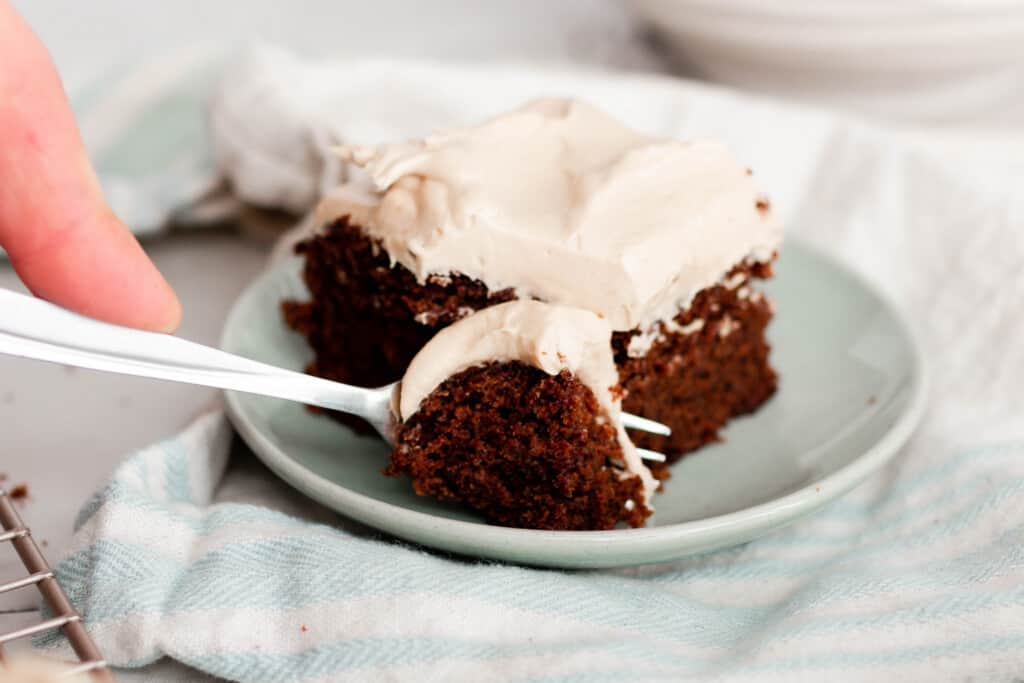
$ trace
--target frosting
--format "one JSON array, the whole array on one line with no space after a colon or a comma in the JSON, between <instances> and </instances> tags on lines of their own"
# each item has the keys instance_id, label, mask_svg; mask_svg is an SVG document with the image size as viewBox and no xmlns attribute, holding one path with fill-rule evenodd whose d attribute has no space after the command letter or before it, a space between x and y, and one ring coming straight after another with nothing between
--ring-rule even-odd
<instances>
[{"instance_id":1,"label":"frosting","mask_svg":"<svg viewBox=\"0 0 1024 683\"><path fill-rule=\"evenodd\" d=\"M567 370L592 391L607 417L616 426L626 472L642 477L646 503L657 484L622 427L620 401L611 390L619 381L610 346L611 329L607 322L594 313L580 309L525 300L516 300L484 309L462 319L440 331L412 360L401 382L398 405L400 419L406 421L416 412L424 399L449 377L463 370L492 361L518 361L538 368L551 375Z\"/></svg>"},{"instance_id":2,"label":"frosting","mask_svg":"<svg viewBox=\"0 0 1024 683\"><path fill-rule=\"evenodd\" d=\"M705 141L683 142L639 134L585 103L561 99L542 99L474 127L441 133L416 141L390 145L341 147L340 157L363 169L365 177L331 191L320 205L316 221L322 225L345 213L381 243L393 261L405 265L422 282L430 275L458 272L484 282L491 290L514 288L520 297L573 306L602 314L615 330L646 328L685 307L698 291L717 282L740 260L769 260L781 241L781 227L747 171L719 144Z\"/></svg>"},{"instance_id":3,"label":"frosting","mask_svg":"<svg viewBox=\"0 0 1024 683\"><path fill-rule=\"evenodd\" d=\"M673 319L667 319L659 325L654 326L645 331L638 333L631 337L627 347L627 355L631 357L642 357L646 355L654 344L665 339L665 332L683 335L693 334L702 330L705 324L704 319L698 318L685 325L681 325Z\"/></svg>"}]
</instances>

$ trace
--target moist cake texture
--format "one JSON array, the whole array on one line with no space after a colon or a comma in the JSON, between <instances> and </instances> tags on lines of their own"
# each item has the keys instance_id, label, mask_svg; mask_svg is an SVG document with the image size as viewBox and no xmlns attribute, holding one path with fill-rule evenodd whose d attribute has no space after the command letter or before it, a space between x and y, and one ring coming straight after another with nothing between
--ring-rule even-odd
<instances>
[{"instance_id":1,"label":"moist cake texture","mask_svg":"<svg viewBox=\"0 0 1024 683\"><path fill-rule=\"evenodd\" d=\"M611 328L592 312L529 301L513 301L468 316L440 332L415 356L402 381L398 403L399 425L389 474L409 473L416 492L468 504L491 520L504 525L552 529L608 529L621 521L637 526L650 513L649 500L657 484L621 425L621 393L610 346Z\"/></svg>"},{"instance_id":2,"label":"moist cake texture","mask_svg":"<svg viewBox=\"0 0 1024 683\"><path fill-rule=\"evenodd\" d=\"M410 476L416 493L467 505L484 516L489 522L512 527L569 530L597 530L614 528L619 523L640 527L650 512L648 506L634 502L643 499L640 477L621 477L617 468L609 464L622 457L614 426L598 421L600 413L592 392L566 371L553 376L519 362L492 363L465 370L447 379L398 430L395 451L385 473Z\"/></svg>"},{"instance_id":3,"label":"moist cake texture","mask_svg":"<svg viewBox=\"0 0 1024 683\"><path fill-rule=\"evenodd\" d=\"M304 335L316 354L307 371L318 376L361 386L380 386L401 379L412 358L439 330L471 312L516 298L511 288L492 293L483 283L458 274L429 278L421 284L401 263L392 265L386 252L345 216L336 219L319 234L299 244L296 251L305 257L303 277L311 295L308 301L289 301L284 303L284 314L289 325Z\"/></svg>"},{"instance_id":4,"label":"moist cake texture","mask_svg":"<svg viewBox=\"0 0 1024 683\"><path fill-rule=\"evenodd\" d=\"M637 446L666 453L669 465L685 454L719 438L719 431L731 418L752 412L775 393L779 381L769 361L770 346L764 334L774 312L770 302L752 283L771 276L771 265L766 263L745 263L733 269L723 282L702 290L690 306L660 325L660 333L643 355L629 355L629 345L640 333L615 333L612 341L621 383L625 392L623 410L665 423L672 427L672 434L667 437L631 430L630 435ZM650 463L656 475L663 478L668 474L666 464Z\"/></svg>"},{"instance_id":5,"label":"moist cake texture","mask_svg":"<svg viewBox=\"0 0 1024 683\"><path fill-rule=\"evenodd\" d=\"M349 166L349 181L326 193L310 223L313 227L298 247L310 299L283 303L286 320L308 340L315 354L310 373L362 386L379 386L408 376L422 350L445 348L448 330L503 307L532 304L564 322L580 311L596 317L609 329L605 344L613 377L598 388L568 368L551 368L516 355L477 357L471 366L451 367L430 386L456 405L452 407L427 390L408 420L389 472L410 474L419 492L472 505L496 523L549 528L607 528L610 519L638 524L651 508L623 492L638 480L649 497L652 473L635 467L611 489L600 483L609 474L597 464L616 461L605 437L577 429L588 420L609 421L625 457L635 444L665 453L670 461L716 438L730 418L753 411L773 394L777 385L765 332L774 310L757 285L770 276L783 231L748 170L717 143L656 138L633 131L590 106L570 100L540 100L481 124L395 145L341 147L337 152ZM522 444L539 441L545 419L553 438L582 451L579 461L555 455L556 464L516 479L512 462L499 459L496 439L506 439L523 464L538 456ZM670 437L623 431L614 416L620 401L623 409L670 425ZM533 387L560 411L545 412L540 404L521 405L499 391L500 384ZM478 434L488 434L488 457L467 457ZM534 431L497 426L507 415L519 415ZM591 492L573 504L553 502L569 490ZM616 404L611 412L604 397L613 385ZM662 464L653 474L664 479L670 470ZM505 500L485 511L484 499ZM588 390L599 409L589 414ZM517 518L513 506L532 510ZM533 476L547 477L547 489Z\"/></svg>"}]
</instances>

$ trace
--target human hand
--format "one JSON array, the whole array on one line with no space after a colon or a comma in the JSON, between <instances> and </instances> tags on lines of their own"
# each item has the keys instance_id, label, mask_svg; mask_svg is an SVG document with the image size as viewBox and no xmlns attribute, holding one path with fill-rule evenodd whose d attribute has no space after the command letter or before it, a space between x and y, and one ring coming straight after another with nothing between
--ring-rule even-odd
<instances>
[{"instance_id":1,"label":"human hand","mask_svg":"<svg viewBox=\"0 0 1024 683\"><path fill-rule=\"evenodd\" d=\"M0 0L0 245L7 251L16 272L34 294L86 315L122 325L169 332L177 328L181 313L179 300L132 235L106 204L95 173L88 159L59 78L45 48L7 0Z\"/></svg>"}]
</instances>

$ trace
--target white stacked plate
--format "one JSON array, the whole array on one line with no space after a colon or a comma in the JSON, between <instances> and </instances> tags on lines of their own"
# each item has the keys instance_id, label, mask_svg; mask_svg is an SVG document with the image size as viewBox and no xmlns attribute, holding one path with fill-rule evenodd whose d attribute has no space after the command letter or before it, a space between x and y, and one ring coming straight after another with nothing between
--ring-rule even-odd
<instances>
[{"instance_id":1,"label":"white stacked plate","mask_svg":"<svg viewBox=\"0 0 1024 683\"><path fill-rule=\"evenodd\" d=\"M633 0L634 6L661 34L667 48L688 73L732 86L837 106L908 123L979 128L1018 128L1024 114L1024 3L1014 0L770 0Z\"/></svg>"}]
</instances>

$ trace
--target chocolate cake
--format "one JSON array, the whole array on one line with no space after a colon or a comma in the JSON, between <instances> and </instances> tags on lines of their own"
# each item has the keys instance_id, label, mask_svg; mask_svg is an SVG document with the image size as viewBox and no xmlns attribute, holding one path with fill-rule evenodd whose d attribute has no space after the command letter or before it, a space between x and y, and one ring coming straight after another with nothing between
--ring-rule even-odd
<instances>
[{"instance_id":1,"label":"chocolate cake","mask_svg":"<svg viewBox=\"0 0 1024 683\"><path fill-rule=\"evenodd\" d=\"M494 523L525 528L586 530L614 528L620 522L639 527L650 513L647 501L656 486L618 420L621 402L610 345L611 329L591 312L528 301L505 303L464 319L441 331L413 360L403 378L399 402L400 422L388 475L408 474L417 493L468 505Z\"/></svg>"},{"instance_id":2,"label":"chocolate cake","mask_svg":"<svg viewBox=\"0 0 1024 683\"><path fill-rule=\"evenodd\" d=\"M631 430L630 435L637 446L666 453L669 465L686 453L718 439L718 430L733 417L753 412L773 394L777 387L777 376L769 362L770 347L764 335L773 314L772 305L763 294L753 287L752 281L771 277L771 263L745 263L733 269L722 283L701 290L690 305L669 321L660 324L657 339L643 355L630 354L630 344L640 335L636 331L614 333L613 346L621 383L625 391L623 410L662 422L672 427L672 434L667 437ZM663 466L653 463L657 476L664 477L667 473Z\"/></svg>"},{"instance_id":3,"label":"chocolate cake","mask_svg":"<svg viewBox=\"0 0 1024 683\"><path fill-rule=\"evenodd\" d=\"M768 276L781 240L781 227L746 169L718 143L684 142L641 135L582 102L544 99L480 125L397 145L343 148L338 152L350 166L351 180L326 194L311 222L316 227L298 246L311 299L284 303L286 320L307 338L316 355L308 371L332 379L374 387L403 377L410 362L442 329L511 301L537 301L591 312L607 321L623 409L668 424L674 431L669 437L630 433L637 445L666 453L670 461L714 439L731 417L753 411L777 388L765 334L773 307L755 285ZM413 472L412 465L397 453L391 471ZM453 495L419 481L418 490L449 499ZM501 365L486 372L493 378L513 371ZM513 523L493 513L497 523ZM662 465L655 474L668 476Z\"/></svg>"}]
</instances>

